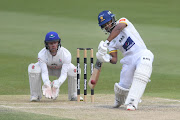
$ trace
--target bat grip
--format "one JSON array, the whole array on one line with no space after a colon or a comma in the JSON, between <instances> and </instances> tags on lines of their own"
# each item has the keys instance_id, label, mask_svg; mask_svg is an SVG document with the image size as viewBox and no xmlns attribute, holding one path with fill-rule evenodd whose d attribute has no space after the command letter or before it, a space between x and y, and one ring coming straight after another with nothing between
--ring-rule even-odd
<instances>
[{"instance_id":1,"label":"bat grip","mask_svg":"<svg viewBox=\"0 0 180 120\"><path fill-rule=\"evenodd\" d=\"M95 68L99 70L101 67L102 63L97 59L95 66Z\"/></svg>"}]
</instances>

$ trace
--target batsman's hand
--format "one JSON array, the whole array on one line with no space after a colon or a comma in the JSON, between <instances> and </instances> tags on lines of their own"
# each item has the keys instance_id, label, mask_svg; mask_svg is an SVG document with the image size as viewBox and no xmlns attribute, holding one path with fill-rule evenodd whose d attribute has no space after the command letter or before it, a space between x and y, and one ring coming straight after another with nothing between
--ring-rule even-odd
<instances>
[{"instance_id":1,"label":"batsman's hand","mask_svg":"<svg viewBox=\"0 0 180 120\"><path fill-rule=\"evenodd\" d=\"M100 42L98 48L98 50L99 54L103 55L107 54L107 48L109 43L110 42L106 40L105 42L103 41Z\"/></svg>"},{"instance_id":2,"label":"batsman's hand","mask_svg":"<svg viewBox=\"0 0 180 120\"><path fill-rule=\"evenodd\" d=\"M59 93L60 89L59 91L60 84L59 86L59 81L58 80L54 80L52 83L52 99L56 99L58 97Z\"/></svg>"},{"instance_id":3,"label":"batsman's hand","mask_svg":"<svg viewBox=\"0 0 180 120\"><path fill-rule=\"evenodd\" d=\"M102 55L98 52L96 54L97 59L101 62L110 62L110 61L112 58L112 56L108 54Z\"/></svg>"},{"instance_id":4,"label":"batsman's hand","mask_svg":"<svg viewBox=\"0 0 180 120\"><path fill-rule=\"evenodd\" d=\"M43 94L46 98L51 99L52 95L51 86L51 82L49 81L45 83L44 84L42 87Z\"/></svg>"}]
</instances>

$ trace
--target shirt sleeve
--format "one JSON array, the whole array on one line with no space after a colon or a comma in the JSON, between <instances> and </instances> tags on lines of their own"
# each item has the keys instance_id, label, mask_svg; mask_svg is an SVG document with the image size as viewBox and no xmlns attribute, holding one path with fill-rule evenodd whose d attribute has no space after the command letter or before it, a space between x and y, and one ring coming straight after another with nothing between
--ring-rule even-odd
<instances>
[{"instance_id":1,"label":"shirt sleeve","mask_svg":"<svg viewBox=\"0 0 180 120\"><path fill-rule=\"evenodd\" d=\"M38 62L41 68L41 72L42 70L41 75L43 82L44 83L48 81L50 81L49 78L48 71L47 64L44 62L39 58L38 57Z\"/></svg>"},{"instance_id":2,"label":"shirt sleeve","mask_svg":"<svg viewBox=\"0 0 180 120\"><path fill-rule=\"evenodd\" d=\"M113 52L117 52L117 49L115 44L116 43L110 42L109 47L108 45L109 54Z\"/></svg>"},{"instance_id":3,"label":"shirt sleeve","mask_svg":"<svg viewBox=\"0 0 180 120\"><path fill-rule=\"evenodd\" d=\"M119 19L116 23L116 24L123 23L125 23L128 27L129 23L129 20L128 19L123 17L124 18Z\"/></svg>"},{"instance_id":4,"label":"shirt sleeve","mask_svg":"<svg viewBox=\"0 0 180 120\"><path fill-rule=\"evenodd\" d=\"M62 66L61 73L61 74L58 80L60 83L60 85L66 80L68 71L70 68L71 60L71 56L70 52L66 52L68 53L64 54L64 58L65 58Z\"/></svg>"},{"instance_id":5,"label":"shirt sleeve","mask_svg":"<svg viewBox=\"0 0 180 120\"><path fill-rule=\"evenodd\" d=\"M62 83L63 84L67 77L67 73L70 67L70 64L64 64L62 65L61 74L58 80L61 86Z\"/></svg>"}]
</instances>

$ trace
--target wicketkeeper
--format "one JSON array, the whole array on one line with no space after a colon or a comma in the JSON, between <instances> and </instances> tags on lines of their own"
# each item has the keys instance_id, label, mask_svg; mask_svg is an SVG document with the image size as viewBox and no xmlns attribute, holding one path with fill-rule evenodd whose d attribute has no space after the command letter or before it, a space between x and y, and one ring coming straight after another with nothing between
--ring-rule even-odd
<instances>
[{"instance_id":1,"label":"wicketkeeper","mask_svg":"<svg viewBox=\"0 0 180 120\"><path fill-rule=\"evenodd\" d=\"M143 94L146 87L146 85L150 80L149 81L152 71L152 65L154 57L153 53L149 50L147 48L144 42L137 31L133 25L128 19L124 18L122 18L116 21L115 19L115 15L110 12L111 11L106 10L101 12L98 16L99 27L100 26L102 30L109 34L109 35L106 41L101 41L98 48L98 52L96 54L97 59L98 59L102 62L109 62L113 64L117 64L117 53L119 49L123 53L123 57L120 61L121 64L123 64L122 69L120 73L120 79L119 83L115 83L114 88L115 96L115 100L114 107L117 108L123 104L127 105L127 110L135 110L138 108L138 104ZM107 49L109 49L109 54L107 54Z\"/></svg>"},{"instance_id":2,"label":"wicketkeeper","mask_svg":"<svg viewBox=\"0 0 180 120\"><path fill-rule=\"evenodd\" d=\"M76 68L71 62L71 53L65 48L61 46L61 40L59 36L56 32L50 31L52 32L47 33L45 37L45 41L44 42L45 46L38 54L38 62L34 64L35 63L33 63L28 66L28 70L30 87L30 92L31 96L30 101L39 101L42 97L42 92L45 97L51 99L55 99L59 96L60 87L64 82L68 76L68 99L72 101L77 100L77 79ZM57 78L56 80L50 81L49 76L56 76ZM42 77L43 84L41 93L41 79Z\"/></svg>"}]
</instances>

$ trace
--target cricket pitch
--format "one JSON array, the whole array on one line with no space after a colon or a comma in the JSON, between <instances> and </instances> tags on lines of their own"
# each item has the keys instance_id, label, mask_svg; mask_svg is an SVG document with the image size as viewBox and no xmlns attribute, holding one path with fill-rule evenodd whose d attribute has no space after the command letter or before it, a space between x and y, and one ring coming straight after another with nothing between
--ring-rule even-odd
<instances>
[{"instance_id":1,"label":"cricket pitch","mask_svg":"<svg viewBox=\"0 0 180 120\"><path fill-rule=\"evenodd\" d=\"M95 102L91 103L90 99L91 97L89 94L87 97L87 102L68 101L67 99L68 95L64 94L60 94L57 100L50 100L43 97L40 102L30 102L29 100L30 96L28 95L0 95L0 111L4 108L9 109L25 112L39 114L43 114L47 115L54 116L61 118L80 120L117 120L115 119L122 120L158 120L167 120L171 119L172 120L176 120L180 118L180 100L175 100L159 98L147 97L143 97L142 99L142 103L139 104L138 110L134 111L126 111L126 107L122 106L118 108L113 108L112 106L114 102L114 95L108 94L107 95L103 94L95 94Z\"/></svg>"}]
</instances>

